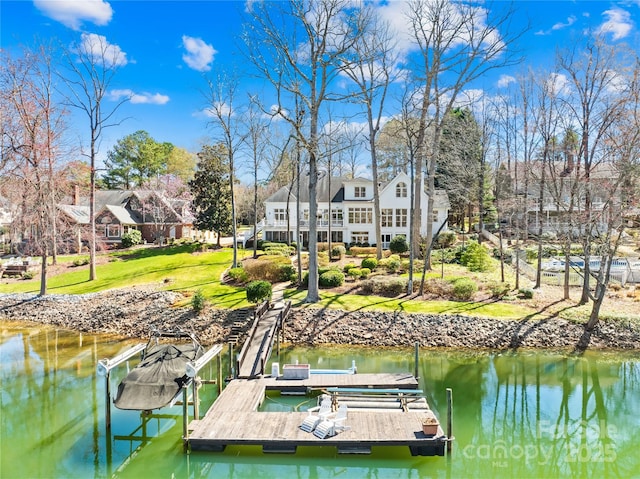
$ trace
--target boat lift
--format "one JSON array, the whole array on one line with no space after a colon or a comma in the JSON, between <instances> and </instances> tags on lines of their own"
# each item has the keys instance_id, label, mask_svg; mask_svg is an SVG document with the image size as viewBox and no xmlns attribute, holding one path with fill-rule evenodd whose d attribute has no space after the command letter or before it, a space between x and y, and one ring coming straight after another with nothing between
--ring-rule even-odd
<instances>
[{"instance_id":1,"label":"boat lift","mask_svg":"<svg viewBox=\"0 0 640 479\"><path fill-rule=\"evenodd\" d=\"M199 358L195 361L187 362L185 368L185 374L190 379L181 386L182 395L183 417L183 438L186 445L188 438L188 406L189 400L188 393L189 385L192 385L192 400L194 408L194 419L199 419L199 403L198 390L200 385L205 384L217 384L218 388L218 394L220 394L222 385L222 367L220 353L223 349L223 345L217 344L209 349ZM111 431L111 406L112 400L111 396L110 375L112 370L136 355L142 353L148 345L148 343L140 343L126 350L112 359L103 359L98 362L97 369L97 375L105 377L105 422L107 431ZM213 380L203 380L199 378L198 374L202 368L206 366L214 357L218 357L217 366L217 379ZM170 404L172 407L177 401L179 393Z\"/></svg>"}]
</instances>

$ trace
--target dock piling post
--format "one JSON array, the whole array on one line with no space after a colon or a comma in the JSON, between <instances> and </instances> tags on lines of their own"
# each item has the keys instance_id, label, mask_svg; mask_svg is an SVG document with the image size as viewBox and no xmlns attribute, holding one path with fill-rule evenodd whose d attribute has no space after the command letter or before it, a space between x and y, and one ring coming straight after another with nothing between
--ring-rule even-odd
<instances>
[{"instance_id":1,"label":"dock piling post","mask_svg":"<svg viewBox=\"0 0 640 479\"><path fill-rule=\"evenodd\" d=\"M221 355L217 355L217 392L219 396L222 390L222 368Z\"/></svg>"},{"instance_id":2,"label":"dock piling post","mask_svg":"<svg viewBox=\"0 0 640 479\"><path fill-rule=\"evenodd\" d=\"M193 415L195 420L200 419L199 414L199 392L198 383L200 379L199 377L192 378L192 386L193 408Z\"/></svg>"},{"instance_id":3,"label":"dock piling post","mask_svg":"<svg viewBox=\"0 0 640 479\"><path fill-rule=\"evenodd\" d=\"M107 371L105 378L105 389L106 393L105 402L105 416L106 428L108 432L111 428L111 405L110 382L110 371Z\"/></svg>"},{"instance_id":4,"label":"dock piling post","mask_svg":"<svg viewBox=\"0 0 640 479\"><path fill-rule=\"evenodd\" d=\"M414 360L415 366L414 377L419 380L419 342L415 342L415 355Z\"/></svg>"},{"instance_id":5,"label":"dock piling post","mask_svg":"<svg viewBox=\"0 0 640 479\"><path fill-rule=\"evenodd\" d=\"M183 391L183 447L185 452L187 451L189 438L188 433L188 388L184 386Z\"/></svg>"},{"instance_id":6,"label":"dock piling post","mask_svg":"<svg viewBox=\"0 0 640 479\"><path fill-rule=\"evenodd\" d=\"M447 454L450 455L452 448L452 442L453 438L452 431L452 391L451 387L446 389L447 403Z\"/></svg>"}]
</instances>

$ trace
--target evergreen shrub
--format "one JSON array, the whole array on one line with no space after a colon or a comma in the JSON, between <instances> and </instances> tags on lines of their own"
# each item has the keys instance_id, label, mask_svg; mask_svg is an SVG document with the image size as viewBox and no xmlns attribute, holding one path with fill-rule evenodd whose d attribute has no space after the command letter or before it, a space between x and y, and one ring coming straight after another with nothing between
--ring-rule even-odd
<instances>
[{"instance_id":1,"label":"evergreen shrub","mask_svg":"<svg viewBox=\"0 0 640 479\"><path fill-rule=\"evenodd\" d=\"M124 234L121 239L121 243L124 248L128 248L132 246L137 245L142 243L142 236L140 230L131 230Z\"/></svg>"},{"instance_id":2,"label":"evergreen shrub","mask_svg":"<svg viewBox=\"0 0 640 479\"><path fill-rule=\"evenodd\" d=\"M461 301L467 301L471 299L478 289L477 284L472 280L468 278L460 278L452 281L453 287L452 294L454 299Z\"/></svg>"},{"instance_id":3,"label":"evergreen shrub","mask_svg":"<svg viewBox=\"0 0 640 479\"><path fill-rule=\"evenodd\" d=\"M373 271L377 268L378 264L378 260L376 258L370 257L372 258L366 258L362 260L361 265L362 268L367 268L371 271Z\"/></svg>"},{"instance_id":4,"label":"evergreen shrub","mask_svg":"<svg viewBox=\"0 0 640 479\"><path fill-rule=\"evenodd\" d=\"M406 238L402 235L398 235L391 239L389 246L389 249L392 253L397 254L401 254L407 252L409 248Z\"/></svg>"},{"instance_id":5,"label":"evergreen shrub","mask_svg":"<svg viewBox=\"0 0 640 479\"><path fill-rule=\"evenodd\" d=\"M267 281L252 281L246 285L246 296L248 301L252 303L259 303L266 300L270 300L272 296L272 288L271 284Z\"/></svg>"},{"instance_id":6,"label":"evergreen shrub","mask_svg":"<svg viewBox=\"0 0 640 479\"><path fill-rule=\"evenodd\" d=\"M325 272L319 276L319 286L328 288L337 287L341 286L344 283L345 277L343 273L339 271L335 270L330 270Z\"/></svg>"}]
</instances>

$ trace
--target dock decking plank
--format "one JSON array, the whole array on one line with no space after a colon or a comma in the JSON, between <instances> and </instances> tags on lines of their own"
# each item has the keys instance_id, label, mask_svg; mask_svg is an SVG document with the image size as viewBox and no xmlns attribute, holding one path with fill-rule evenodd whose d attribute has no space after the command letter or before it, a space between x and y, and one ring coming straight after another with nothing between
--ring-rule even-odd
<instances>
[{"instance_id":1,"label":"dock decking plank","mask_svg":"<svg viewBox=\"0 0 640 479\"><path fill-rule=\"evenodd\" d=\"M427 447L426 451L440 455L444 453L444 437L427 438L421 431L421 420L429 409L426 401L418 403L408 411L379 409L375 410L349 410L346 424L350 428L330 438L320 439L309 433L302 431L299 427L307 416L308 412L259 412L258 408L263 399L266 389L310 387L323 387L350 384L389 387L389 383L398 385L404 388L417 382L413 376L401 375L349 375L349 377L360 376L357 381L344 381L345 375L317 375L322 376L333 376L331 381L326 377L318 377L307 380L294 380L280 381L274 378L268 378L248 380L242 379L231 381L203 418L193 422L193 429L188 440L193 450L221 450L227 445L261 445L265 451L278 452L293 452L299 446L335 445L345 451L383 445L406 445L413 448Z\"/></svg>"}]
</instances>

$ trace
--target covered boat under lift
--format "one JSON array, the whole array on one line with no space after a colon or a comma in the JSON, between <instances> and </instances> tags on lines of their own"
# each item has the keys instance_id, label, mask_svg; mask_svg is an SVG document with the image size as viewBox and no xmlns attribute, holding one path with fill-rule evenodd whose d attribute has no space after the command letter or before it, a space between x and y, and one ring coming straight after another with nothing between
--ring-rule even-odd
<instances>
[{"instance_id":1,"label":"covered boat under lift","mask_svg":"<svg viewBox=\"0 0 640 479\"><path fill-rule=\"evenodd\" d=\"M198 387L202 384L217 384L220 392L222 371L219 354L224 348L220 345L214 345L206 352L193 334L181 330L171 331L152 330L149 342L136 345L112 359L103 359L98 362L97 373L105 377L106 391L106 428L111 429L111 400L110 373L114 368L140 353L141 357L139 364L126 375L120 383L113 403L117 408L125 410L136 410L147 413L153 410L175 405L182 394L183 411L185 430L188 419L188 386L193 386L192 402L194 407L194 416L198 416ZM200 370L218 355L218 380L203 380L197 377Z\"/></svg>"}]
</instances>

